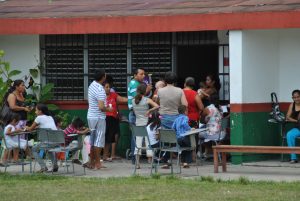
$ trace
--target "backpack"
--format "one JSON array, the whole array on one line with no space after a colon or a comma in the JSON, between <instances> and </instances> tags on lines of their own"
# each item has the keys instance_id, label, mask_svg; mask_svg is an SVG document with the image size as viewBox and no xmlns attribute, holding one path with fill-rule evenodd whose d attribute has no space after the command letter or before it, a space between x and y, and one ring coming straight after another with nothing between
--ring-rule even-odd
<instances>
[{"instance_id":1,"label":"backpack","mask_svg":"<svg viewBox=\"0 0 300 201\"><path fill-rule=\"evenodd\" d=\"M275 121L276 123L280 123L285 122L285 116L280 110L278 101L277 96L275 92L272 92L271 95L271 103L272 109L270 113L270 117L269 121Z\"/></svg>"}]
</instances>

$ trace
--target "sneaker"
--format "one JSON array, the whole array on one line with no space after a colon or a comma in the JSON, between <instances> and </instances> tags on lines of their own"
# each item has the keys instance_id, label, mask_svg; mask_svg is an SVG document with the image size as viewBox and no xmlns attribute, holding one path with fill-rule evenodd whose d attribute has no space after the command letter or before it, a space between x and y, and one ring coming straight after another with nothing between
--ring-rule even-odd
<instances>
[{"instance_id":1,"label":"sneaker","mask_svg":"<svg viewBox=\"0 0 300 201\"><path fill-rule=\"evenodd\" d=\"M290 160L290 163L293 164L298 163L298 161L296 160Z\"/></svg>"},{"instance_id":2,"label":"sneaker","mask_svg":"<svg viewBox=\"0 0 300 201\"><path fill-rule=\"evenodd\" d=\"M72 162L73 163L80 165L82 165L81 161L78 159L73 159Z\"/></svg>"}]
</instances>

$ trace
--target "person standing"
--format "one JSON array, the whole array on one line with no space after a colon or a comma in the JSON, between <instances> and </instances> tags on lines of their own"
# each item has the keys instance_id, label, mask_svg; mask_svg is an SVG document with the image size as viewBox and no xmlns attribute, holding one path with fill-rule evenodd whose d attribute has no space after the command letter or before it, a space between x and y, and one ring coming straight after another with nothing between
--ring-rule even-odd
<instances>
[{"instance_id":1,"label":"person standing","mask_svg":"<svg viewBox=\"0 0 300 201\"><path fill-rule=\"evenodd\" d=\"M135 72L134 71L134 76L132 80L129 82L127 94L128 98L128 102L129 116L128 115L129 124L134 124L135 126L136 118L136 117L133 111L133 107L132 102L137 93L137 88L143 81L145 77L145 70L141 68L137 68ZM133 155L135 148L134 140L132 138L131 140L131 150L132 156L134 156ZM152 86L149 84L148 86L147 84L146 94L147 94L152 90ZM133 164L135 164L135 158L136 157L132 157L132 161Z\"/></svg>"},{"instance_id":2,"label":"person standing","mask_svg":"<svg viewBox=\"0 0 300 201\"><path fill-rule=\"evenodd\" d=\"M103 86L102 85L106 78L106 74L104 69L98 69L94 74L94 81L90 85L88 91L88 104L89 106L87 116L88 124L91 131L90 140L91 147L90 156L90 164L87 166L92 169L98 169L105 168L100 161L100 151L104 148L105 144L106 116L106 112L111 112L112 110L108 107L106 107L106 94Z\"/></svg>"}]
</instances>

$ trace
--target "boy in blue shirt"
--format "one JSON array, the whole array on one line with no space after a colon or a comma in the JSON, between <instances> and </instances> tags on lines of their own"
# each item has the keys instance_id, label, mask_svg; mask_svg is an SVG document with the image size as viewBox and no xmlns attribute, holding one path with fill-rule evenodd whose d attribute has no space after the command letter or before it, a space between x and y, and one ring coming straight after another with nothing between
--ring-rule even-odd
<instances>
[{"instance_id":1,"label":"boy in blue shirt","mask_svg":"<svg viewBox=\"0 0 300 201\"><path fill-rule=\"evenodd\" d=\"M172 126L172 130L173 128L176 132L176 136L178 144L182 147L190 147L191 145L190 138L191 137L183 135L187 132L191 130L191 128L188 123L188 115L187 117L188 112L187 107L184 105L182 105L178 107L179 116L176 118ZM181 157L182 155L183 168L189 168L189 166L188 164L192 162L192 151L182 151Z\"/></svg>"}]
</instances>

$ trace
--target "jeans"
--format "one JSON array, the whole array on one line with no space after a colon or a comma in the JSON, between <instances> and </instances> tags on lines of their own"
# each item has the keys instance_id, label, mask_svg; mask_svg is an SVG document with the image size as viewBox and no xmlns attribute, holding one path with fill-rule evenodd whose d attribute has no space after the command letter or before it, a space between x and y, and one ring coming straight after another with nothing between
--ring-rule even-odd
<instances>
[{"instance_id":1,"label":"jeans","mask_svg":"<svg viewBox=\"0 0 300 201\"><path fill-rule=\"evenodd\" d=\"M44 162L43 158L40 157L39 152L42 148L40 147L46 145L42 143L40 144L38 144L34 146L33 145L32 152L35 159L39 164L41 168L45 168L46 166L45 162ZM53 166L57 166L57 160L54 152L50 152L50 154L49 152L50 158L52 162ZM53 145L53 148L57 147L55 146L57 145Z\"/></svg>"},{"instance_id":2,"label":"jeans","mask_svg":"<svg viewBox=\"0 0 300 201\"><path fill-rule=\"evenodd\" d=\"M287 137L287 141L288 147L295 147L296 142L296 138L299 137L300 137L300 130L298 128L295 128L291 129L289 132L288 130ZM297 160L297 158L296 154L291 154L291 160Z\"/></svg>"},{"instance_id":3,"label":"jeans","mask_svg":"<svg viewBox=\"0 0 300 201\"><path fill-rule=\"evenodd\" d=\"M175 120L179 115L170 115L164 114L163 116L162 114L161 124L162 128L168 129L172 129L172 126Z\"/></svg>"},{"instance_id":4,"label":"jeans","mask_svg":"<svg viewBox=\"0 0 300 201\"><path fill-rule=\"evenodd\" d=\"M134 155L135 147L135 143L133 137L131 139L131 154L132 164L135 164L135 159ZM131 124L135 125L136 121L136 117L133 111L131 110L129 113L128 119L129 123L130 124Z\"/></svg>"},{"instance_id":5,"label":"jeans","mask_svg":"<svg viewBox=\"0 0 300 201\"><path fill-rule=\"evenodd\" d=\"M182 147L190 147L191 145L190 138L189 136L185 136L185 137L178 138L177 140L178 144ZM192 161L192 151L182 151L181 155L182 157L182 162L185 163L191 163Z\"/></svg>"}]
</instances>

